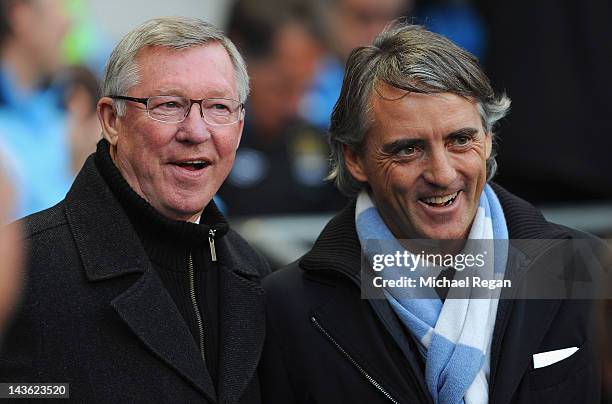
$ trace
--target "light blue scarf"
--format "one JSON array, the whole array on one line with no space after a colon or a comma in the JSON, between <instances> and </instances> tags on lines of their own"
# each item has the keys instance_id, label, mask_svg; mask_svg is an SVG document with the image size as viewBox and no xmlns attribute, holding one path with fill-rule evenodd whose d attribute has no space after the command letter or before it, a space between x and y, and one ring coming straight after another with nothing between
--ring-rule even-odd
<instances>
[{"instance_id":1,"label":"light blue scarf","mask_svg":"<svg viewBox=\"0 0 612 404\"><path fill-rule=\"evenodd\" d=\"M481 292L478 298L453 299L453 290L449 291L448 299L444 303L439 299L411 298L411 289L385 288L385 296L400 319L418 342L418 347L426 365L425 375L427 386L435 404L488 403L488 384L490 365L490 346L497 310L499 291L493 291L484 299ZM367 192L363 190L358 197L356 211L356 227L364 255L371 262L374 255L382 252L375 247L384 244L387 251L392 244L394 250L402 252L406 249L397 241L383 221ZM492 188L487 183L481 195L477 212L468 238L474 240L508 240L508 232L502 207ZM503 279L507 260L507 242L496 242L492 248L493 258L483 270L489 271L487 279ZM406 267L382 271L383 279L395 279L406 274ZM413 274L419 274L431 274L431 268L416 268Z\"/></svg>"}]
</instances>

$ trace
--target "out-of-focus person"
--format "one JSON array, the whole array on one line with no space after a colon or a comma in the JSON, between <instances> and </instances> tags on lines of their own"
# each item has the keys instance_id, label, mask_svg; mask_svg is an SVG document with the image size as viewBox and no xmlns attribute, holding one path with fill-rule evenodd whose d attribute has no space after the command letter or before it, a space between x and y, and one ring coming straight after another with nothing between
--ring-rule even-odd
<instances>
[{"instance_id":1,"label":"out-of-focus person","mask_svg":"<svg viewBox=\"0 0 612 404\"><path fill-rule=\"evenodd\" d=\"M65 91L64 100L68 118L68 130L70 142L71 158L71 167L74 174L78 173L89 155L95 151L97 143L100 139L101 128L96 111L97 102L100 97L100 88L98 80L94 73L87 67L83 65L76 65L68 68L62 73Z\"/></svg>"},{"instance_id":2,"label":"out-of-focus person","mask_svg":"<svg viewBox=\"0 0 612 404\"><path fill-rule=\"evenodd\" d=\"M303 100L301 107L302 116L310 123L323 130L327 130L334 105L340 93L344 70L344 64L350 53L356 47L368 45L384 28L390 21L400 16L409 14L414 5L414 0L321 0L328 8L328 16L325 20L329 26L331 42L328 54L322 59L311 87Z\"/></svg>"},{"instance_id":3,"label":"out-of-focus person","mask_svg":"<svg viewBox=\"0 0 612 404\"><path fill-rule=\"evenodd\" d=\"M70 167L70 152L64 112L61 107L61 92L49 82L60 66L60 44L71 22L64 13L62 0L3 0L0 4L0 138L3 142L8 163L13 167L8 167L17 197L17 216L23 216L49 207L61 200L69 188L72 178Z\"/></svg>"},{"instance_id":4,"label":"out-of-focus person","mask_svg":"<svg viewBox=\"0 0 612 404\"><path fill-rule=\"evenodd\" d=\"M299 117L300 102L310 84L324 50L326 34L325 27L321 20L324 15L315 3L302 0L283 1L273 0L239 0L232 8L227 32L245 54L251 79L251 94L247 108L245 130L232 172L219 192L230 215L284 214L332 211L344 203L344 199L332 185L324 181L328 165L328 148L324 135Z\"/></svg>"},{"instance_id":5,"label":"out-of-focus person","mask_svg":"<svg viewBox=\"0 0 612 404\"><path fill-rule=\"evenodd\" d=\"M20 229L18 225L14 224L7 226L13 207L13 193L9 182L0 164L0 346L1 344L3 327L11 311L14 302L18 294L20 285L21 250Z\"/></svg>"}]
</instances>

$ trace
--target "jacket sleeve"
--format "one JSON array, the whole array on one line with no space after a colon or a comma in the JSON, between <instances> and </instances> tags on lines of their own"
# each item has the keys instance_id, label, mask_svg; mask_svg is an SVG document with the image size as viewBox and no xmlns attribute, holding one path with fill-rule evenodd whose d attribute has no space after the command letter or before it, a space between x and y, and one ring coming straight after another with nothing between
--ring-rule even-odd
<instances>
[{"instance_id":1,"label":"jacket sleeve","mask_svg":"<svg viewBox=\"0 0 612 404\"><path fill-rule=\"evenodd\" d=\"M42 365L39 361L39 355L41 339L39 335L40 329L36 321L36 312L38 304L33 297L31 290L26 290L24 294L24 298L17 311L13 313L12 321L9 322L6 329L0 329L0 382L18 382L27 383L40 382L41 375L38 370Z\"/></svg>"}]
</instances>

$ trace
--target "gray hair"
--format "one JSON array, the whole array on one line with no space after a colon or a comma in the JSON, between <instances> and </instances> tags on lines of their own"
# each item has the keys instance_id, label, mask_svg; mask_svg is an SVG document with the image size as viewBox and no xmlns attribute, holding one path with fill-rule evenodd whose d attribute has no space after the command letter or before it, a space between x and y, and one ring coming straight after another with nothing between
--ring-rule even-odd
<instances>
[{"instance_id":1,"label":"gray hair","mask_svg":"<svg viewBox=\"0 0 612 404\"><path fill-rule=\"evenodd\" d=\"M329 132L331 169L328 179L333 180L340 191L350 196L359 192L363 185L352 176L346 166L343 146L345 145L357 152L363 151L365 136L371 125L369 103L372 92L378 82L382 82L405 91L419 93L433 93L450 92L476 101L484 130L493 136L493 147L490 157L487 161L487 182L493 177L497 169L495 137L493 131L498 121L506 115L510 107L510 99L504 94L496 96L487 77L479 66L476 58L444 37L418 26L397 20L386 28L374 41L372 45L354 49L348 59L341 93L332 114Z\"/></svg>"},{"instance_id":2,"label":"gray hair","mask_svg":"<svg viewBox=\"0 0 612 404\"><path fill-rule=\"evenodd\" d=\"M129 89L138 84L140 78L136 61L138 53L143 49L150 46L168 47L174 49L185 49L212 43L219 43L227 52L233 64L239 100L242 104L246 101L249 91L249 79L245 62L235 46L220 29L200 19L183 17L163 17L147 21L124 36L114 49L107 64L102 85L102 96L125 95ZM124 103L120 100L114 100L117 112L120 116L124 114Z\"/></svg>"}]
</instances>

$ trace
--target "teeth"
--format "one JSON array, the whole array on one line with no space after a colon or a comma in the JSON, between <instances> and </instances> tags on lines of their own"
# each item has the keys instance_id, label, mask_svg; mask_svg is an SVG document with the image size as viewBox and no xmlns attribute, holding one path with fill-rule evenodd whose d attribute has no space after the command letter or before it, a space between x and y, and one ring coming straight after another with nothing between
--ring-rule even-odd
<instances>
[{"instance_id":1,"label":"teeth","mask_svg":"<svg viewBox=\"0 0 612 404\"><path fill-rule=\"evenodd\" d=\"M201 160L191 160L193 161L188 161L176 163L179 166L185 168L198 170L206 168L208 165L207 161Z\"/></svg>"},{"instance_id":2,"label":"teeth","mask_svg":"<svg viewBox=\"0 0 612 404\"><path fill-rule=\"evenodd\" d=\"M189 165L195 165L193 166L201 165L205 166L209 164L205 161L201 160L194 160L192 161L187 161L178 163L176 164L184 166Z\"/></svg>"},{"instance_id":3,"label":"teeth","mask_svg":"<svg viewBox=\"0 0 612 404\"><path fill-rule=\"evenodd\" d=\"M458 195L459 191L449 195L438 197L436 197L422 198L423 201L429 204L444 204L452 200Z\"/></svg>"}]
</instances>

